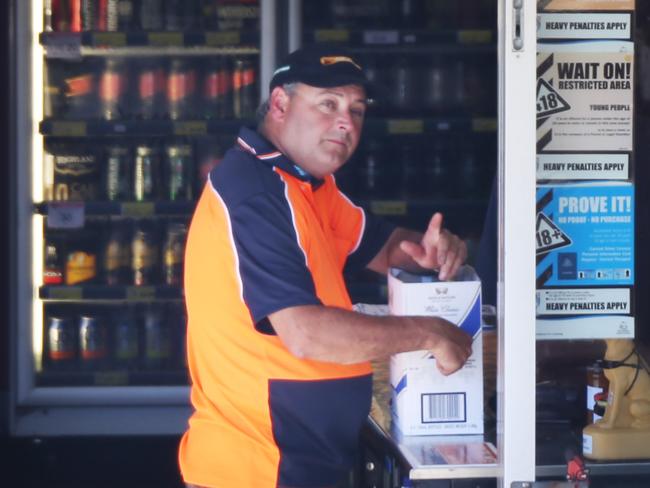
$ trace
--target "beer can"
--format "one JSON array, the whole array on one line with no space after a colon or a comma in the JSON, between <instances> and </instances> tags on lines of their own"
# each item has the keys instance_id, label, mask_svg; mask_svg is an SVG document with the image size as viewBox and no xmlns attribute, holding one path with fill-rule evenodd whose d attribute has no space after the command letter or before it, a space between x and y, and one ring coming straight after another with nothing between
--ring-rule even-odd
<instances>
[{"instance_id":1,"label":"beer can","mask_svg":"<svg viewBox=\"0 0 650 488\"><path fill-rule=\"evenodd\" d=\"M97 278L97 257L95 253L85 245L77 246L73 243L68 246L72 249L67 254L65 274L65 285L74 285L86 283L92 283Z\"/></svg>"},{"instance_id":2,"label":"beer can","mask_svg":"<svg viewBox=\"0 0 650 488\"><path fill-rule=\"evenodd\" d=\"M144 319L144 362L146 367L152 369L157 369L169 367L172 355L172 346L170 326L168 321L164 319L160 311L153 309L149 309L145 312Z\"/></svg>"},{"instance_id":3,"label":"beer can","mask_svg":"<svg viewBox=\"0 0 650 488\"><path fill-rule=\"evenodd\" d=\"M167 230L167 234L163 250L163 274L165 284L171 286L183 286L183 268L185 244L187 232L187 226L183 223L170 223Z\"/></svg>"},{"instance_id":4,"label":"beer can","mask_svg":"<svg viewBox=\"0 0 650 488\"><path fill-rule=\"evenodd\" d=\"M76 358L76 345L73 321L68 317L50 316L47 320L47 346L49 365L52 369L62 369L69 368Z\"/></svg>"},{"instance_id":5,"label":"beer can","mask_svg":"<svg viewBox=\"0 0 650 488\"><path fill-rule=\"evenodd\" d=\"M118 30L118 0L98 0L96 8L97 9L96 16L96 23L95 30L100 31L108 31L113 32Z\"/></svg>"},{"instance_id":6,"label":"beer can","mask_svg":"<svg viewBox=\"0 0 650 488\"><path fill-rule=\"evenodd\" d=\"M60 254L58 249L58 245L52 242L47 242L45 248L45 263L43 275L43 281L44 285L59 285L63 283L63 269L60 258Z\"/></svg>"},{"instance_id":7,"label":"beer can","mask_svg":"<svg viewBox=\"0 0 650 488\"><path fill-rule=\"evenodd\" d=\"M53 4L54 0L44 0L43 5L43 32L50 32L54 30L54 19Z\"/></svg>"},{"instance_id":8,"label":"beer can","mask_svg":"<svg viewBox=\"0 0 650 488\"><path fill-rule=\"evenodd\" d=\"M82 32L82 19L81 6L82 0L65 0L68 6L69 24L69 31L74 32Z\"/></svg>"},{"instance_id":9,"label":"beer can","mask_svg":"<svg viewBox=\"0 0 650 488\"><path fill-rule=\"evenodd\" d=\"M133 277L133 284L137 286L148 286L155 285L158 281L158 247L156 234L150 229L141 224L134 232L131 247L131 265Z\"/></svg>"},{"instance_id":10,"label":"beer can","mask_svg":"<svg viewBox=\"0 0 650 488\"><path fill-rule=\"evenodd\" d=\"M256 73L252 62L247 59L237 59L234 64L233 75L233 113L235 118L253 118L256 110Z\"/></svg>"},{"instance_id":11,"label":"beer can","mask_svg":"<svg viewBox=\"0 0 650 488\"><path fill-rule=\"evenodd\" d=\"M190 117L193 115L196 90L196 71L187 60L174 59L171 63L167 79L167 97L168 113L170 118L176 120Z\"/></svg>"},{"instance_id":12,"label":"beer can","mask_svg":"<svg viewBox=\"0 0 650 488\"><path fill-rule=\"evenodd\" d=\"M166 82L164 69L159 62L148 62L143 65L138 74L138 82L139 116L145 119L150 119L160 117L164 112Z\"/></svg>"},{"instance_id":13,"label":"beer can","mask_svg":"<svg viewBox=\"0 0 650 488\"><path fill-rule=\"evenodd\" d=\"M208 65L203 77L202 93L203 97L202 103L203 113L206 118L228 118L232 117L232 99L233 79L229 64L225 57L220 57L212 60Z\"/></svg>"},{"instance_id":14,"label":"beer can","mask_svg":"<svg viewBox=\"0 0 650 488\"><path fill-rule=\"evenodd\" d=\"M82 315L79 320L79 333L80 355L83 365L90 369L100 369L105 366L109 355L109 348L107 331L105 326L97 315Z\"/></svg>"},{"instance_id":15,"label":"beer can","mask_svg":"<svg viewBox=\"0 0 650 488\"><path fill-rule=\"evenodd\" d=\"M122 31L128 31L135 30L136 26L136 15L135 0L117 0L117 21L118 25L117 30Z\"/></svg>"},{"instance_id":16,"label":"beer can","mask_svg":"<svg viewBox=\"0 0 650 488\"><path fill-rule=\"evenodd\" d=\"M134 366L138 363L140 341L139 336L139 332L135 316L132 310L127 310L116 314L114 322L113 349L113 358L116 366L129 368Z\"/></svg>"},{"instance_id":17,"label":"beer can","mask_svg":"<svg viewBox=\"0 0 650 488\"><path fill-rule=\"evenodd\" d=\"M140 13L139 17L142 30L149 31L159 31L163 29L163 4L162 0L140 0Z\"/></svg>"},{"instance_id":18,"label":"beer can","mask_svg":"<svg viewBox=\"0 0 650 488\"><path fill-rule=\"evenodd\" d=\"M97 109L96 76L93 63L84 62L80 67L73 72L66 75L63 81L63 85L65 109L65 117L71 119L88 119L96 116Z\"/></svg>"},{"instance_id":19,"label":"beer can","mask_svg":"<svg viewBox=\"0 0 650 488\"><path fill-rule=\"evenodd\" d=\"M127 105L126 99L127 93L127 74L125 64L121 59L115 58L106 58L105 65L100 77L99 88L99 95L102 117L107 120L113 120L125 117Z\"/></svg>"},{"instance_id":20,"label":"beer can","mask_svg":"<svg viewBox=\"0 0 650 488\"><path fill-rule=\"evenodd\" d=\"M183 200L191 200L193 197L193 183L192 178L194 165L192 147L187 144L174 144L166 147L167 198L172 201Z\"/></svg>"},{"instance_id":21,"label":"beer can","mask_svg":"<svg viewBox=\"0 0 650 488\"><path fill-rule=\"evenodd\" d=\"M81 30L86 31L92 31L96 29L97 13L97 9L98 5L96 0L81 0Z\"/></svg>"},{"instance_id":22,"label":"beer can","mask_svg":"<svg viewBox=\"0 0 650 488\"><path fill-rule=\"evenodd\" d=\"M111 201L118 201L130 199L132 195L131 188L131 180L133 175L132 158L129 148L125 145L120 144L116 144L109 147L107 151L106 162L105 186L106 198Z\"/></svg>"},{"instance_id":23,"label":"beer can","mask_svg":"<svg viewBox=\"0 0 650 488\"><path fill-rule=\"evenodd\" d=\"M103 255L105 284L110 285L123 285L129 283L129 277L131 264L130 247L126 230L123 224L115 222L113 225L105 245Z\"/></svg>"},{"instance_id":24,"label":"beer can","mask_svg":"<svg viewBox=\"0 0 650 488\"><path fill-rule=\"evenodd\" d=\"M134 167L134 197L136 201L148 201L157 199L160 190L160 171L161 167L160 160L160 154L156 146L148 144L141 144L136 147L136 155Z\"/></svg>"},{"instance_id":25,"label":"beer can","mask_svg":"<svg viewBox=\"0 0 650 488\"><path fill-rule=\"evenodd\" d=\"M49 151L53 158L53 176L52 199L58 201L91 201L97 199L99 186L99 158L94 149L88 146L81 145L55 144L49 147Z\"/></svg>"}]
</instances>

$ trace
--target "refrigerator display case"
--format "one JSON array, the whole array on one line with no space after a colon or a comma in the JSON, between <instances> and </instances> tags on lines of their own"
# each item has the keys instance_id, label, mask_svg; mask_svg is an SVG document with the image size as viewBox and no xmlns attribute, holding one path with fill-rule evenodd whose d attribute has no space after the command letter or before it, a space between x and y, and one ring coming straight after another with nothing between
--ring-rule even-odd
<instances>
[{"instance_id":1,"label":"refrigerator display case","mask_svg":"<svg viewBox=\"0 0 650 488\"><path fill-rule=\"evenodd\" d=\"M47 1L17 2L17 20L25 36L17 41L22 55L18 72L19 119L27 130L18 134L19 167L16 176L18 206L15 381L10 425L15 435L98 435L177 434L183 431L190 413L188 378L185 366L182 273L185 236L195 202L209 172L233 141L240 125L252 122L274 58L273 3L250 0L183 1Z\"/></svg>"},{"instance_id":2,"label":"refrigerator display case","mask_svg":"<svg viewBox=\"0 0 650 488\"><path fill-rule=\"evenodd\" d=\"M446 227L467 240L471 253L470 262L474 262L497 166L497 40L496 2L492 0L474 1L466 9L458 2L422 1L355 1L293 2L289 28L289 49L316 42L341 43L357 54L368 76L380 87L378 97L368 110L360 146L352 158L336 175L339 186L352 199L375 213L406 227L424 229L434 211L443 212ZM348 278L353 301L372 303L387 303L385 279L365 272Z\"/></svg>"}]
</instances>

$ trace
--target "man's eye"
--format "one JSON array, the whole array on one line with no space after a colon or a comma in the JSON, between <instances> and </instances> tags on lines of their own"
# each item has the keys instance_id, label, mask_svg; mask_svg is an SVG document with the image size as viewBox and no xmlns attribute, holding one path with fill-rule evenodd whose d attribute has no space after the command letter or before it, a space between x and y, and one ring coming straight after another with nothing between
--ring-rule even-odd
<instances>
[{"instance_id":1,"label":"man's eye","mask_svg":"<svg viewBox=\"0 0 650 488\"><path fill-rule=\"evenodd\" d=\"M332 110L336 108L336 105L334 101L330 100L325 100L320 104L323 106L328 109Z\"/></svg>"},{"instance_id":2,"label":"man's eye","mask_svg":"<svg viewBox=\"0 0 650 488\"><path fill-rule=\"evenodd\" d=\"M351 111L352 115L359 118L363 118L365 113L366 112L362 109L352 109Z\"/></svg>"}]
</instances>

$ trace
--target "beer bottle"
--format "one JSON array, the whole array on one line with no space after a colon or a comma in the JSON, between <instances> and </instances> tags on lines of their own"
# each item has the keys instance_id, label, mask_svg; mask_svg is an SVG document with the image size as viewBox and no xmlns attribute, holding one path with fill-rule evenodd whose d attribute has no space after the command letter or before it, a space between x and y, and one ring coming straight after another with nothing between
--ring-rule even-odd
<instances>
[{"instance_id":1,"label":"beer bottle","mask_svg":"<svg viewBox=\"0 0 650 488\"><path fill-rule=\"evenodd\" d=\"M104 255L104 265L105 283L108 285L123 285L128 283L128 277L130 266L130 251L127 239L126 230L123 225L116 222L113 225L105 246Z\"/></svg>"},{"instance_id":2,"label":"beer bottle","mask_svg":"<svg viewBox=\"0 0 650 488\"><path fill-rule=\"evenodd\" d=\"M74 365L76 357L76 344L74 332L74 326L71 319L67 317L51 316L47 320L47 330L46 334L47 340L47 350L48 368L55 370L70 370Z\"/></svg>"},{"instance_id":3,"label":"beer bottle","mask_svg":"<svg viewBox=\"0 0 650 488\"><path fill-rule=\"evenodd\" d=\"M106 368L108 359L109 349L107 329L100 317L96 315L85 314L80 317L79 324L79 332L80 354L83 369L96 371Z\"/></svg>"},{"instance_id":4,"label":"beer bottle","mask_svg":"<svg viewBox=\"0 0 650 488\"><path fill-rule=\"evenodd\" d=\"M233 72L233 109L234 117L240 119L254 117L256 109L255 85L256 79L255 71L252 62L244 58L235 60Z\"/></svg>"},{"instance_id":5,"label":"beer bottle","mask_svg":"<svg viewBox=\"0 0 650 488\"><path fill-rule=\"evenodd\" d=\"M172 201L185 200L191 200L193 197L193 183L192 179L194 162L192 150L192 146L185 144L173 144L166 147L167 198Z\"/></svg>"},{"instance_id":6,"label":"beer bottle","mask_svg":"<svg viewBox=\"0 0 650 488\"><path fill-rule=\"evenodd\" d=\"M153 308L148 308L145 313L144 318L144 363L146 368L151 369L163 369L169 367L172 354L171 333L169 321L164 319L160 311Z\"/></svg>"},{"instance_id":7,"label":"beer bottle","mask_svg":"<svg viewBox=\"0 0 650 488\"><path fill-rule=\"evenodd\" d=\"M149 226L141 223L135 231L133 237L131 251L131 258L133 278L133 284L137 286L150 286L157 284L158 275L157 271L158 267L158 249L156 236Z\"/></svg>"},{"instance_id":8,"label":"beer bottle","mask_svg":"<svg viewBox=\"0 0 650 488\"><path fill-rule=\"evenodd\" d=\"M59 285L63 283L63 269L61 265L59 254L57 247L59 247L54 243L50 242L45 245L46 251L43 279L44 285Z\"/></svg>"},{"instance_id":9,"label":"beer bottle","mask_svg":"<svg viewBox=\"0 0 650 488\"><path fill-rule=\"evenodd\" d=\"M113 359L116 367L130 369L134 368L137 364L139 356L139 332L133 309L129 308L125 310L117 313L114 320L113 353Z\"/></svg>"},{"instance_id":10,"label":"beer bottle","mask_svg":"<svg viewBox=\"0 0 650 488\"><path fill-rule=\"evenodd\" d=\"M169 224L167 235L163 251L163 273L165 284L171 286L183 286L183 267L185 243L187 231L186 224L174 222Z\"/></svg>"}]
</instances>

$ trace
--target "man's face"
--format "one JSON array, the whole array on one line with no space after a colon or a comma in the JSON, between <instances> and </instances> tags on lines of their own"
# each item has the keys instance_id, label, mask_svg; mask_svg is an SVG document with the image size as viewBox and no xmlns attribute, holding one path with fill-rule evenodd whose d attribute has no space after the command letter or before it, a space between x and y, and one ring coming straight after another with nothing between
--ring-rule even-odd
<instances>
[{"instance_id":1,"label":"man's face","mask_svg":"<svg viewBox=\"0 0 650 488\"><path fill-rule=\"evenodd\" d=\"M336 171L349 159L357 147L362 129L366 105L366 98L364 88L355 84L331 88L318 88L300 83L286 102L284 124L280 135L281 145L280 149L304 170L314 177L321 178Z\"/></svg>"}]
</instances>

